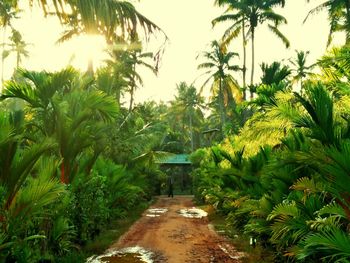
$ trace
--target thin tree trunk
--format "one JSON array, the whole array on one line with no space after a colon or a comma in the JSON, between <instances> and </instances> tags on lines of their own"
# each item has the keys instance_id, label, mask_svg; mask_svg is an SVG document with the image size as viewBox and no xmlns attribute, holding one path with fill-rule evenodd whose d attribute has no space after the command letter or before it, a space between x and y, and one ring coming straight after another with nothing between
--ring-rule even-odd
<instances>
[{"instance_id":1,"label":"thin tree trunk","mask_svg":"<svg viewBox=\"0 0 350 263\"><path fill-rule=\"evenodd\" d=\"M246 46L245 29L245 21L243 18L242 23L242 29L243 47L243 70L242 68L243 74L243 99L245 102L246 98Z\"/></svg>"},{"instance_id":2,"label":"thin tree trunk","mask_svg":"<svg viewBox=\"0 0 350 263\"><path fill-rule=\"evenodd\" d=\"M11 193L7 200L6 201L5 206L5 210L8 210L10 207L15 197L15 193Z\"/></svg>"},{"instance_id":3,"label":"thin tree trunk","mask_svg":"<svg viewBox=\"0 0 350 263\"><path fill-rule=\"evenodd\" d=\"M116 91L116 95L115 93L116 99L118 106L120 106L120 102L121 92L119 87Z\"/></svg>"},{"instance_id":4,"label":"thin tree trunk","mask_svg":"<svg viewBox=\"0 0 350 263\"><path fill-rule=\"evenodd\" d=\"M255 66L254 68L255 60L255 47L254 43L255 37L254 27L252 27L252 33L251 31L252 37L251 42L252 40L252 47L251 45L252 51L252 57L251 74L251 81L250 85L253 86L254 82L254 70ZM251 90L250 98L252 99L253 97L253 93Z\"/></svg>"},{"instance_id":5,"label":"thin tree trunk","mask_svg":"<svg viewBox=\"0 0 350 263\"><path fill-rule=\"evenodd\" d=\"M129 114L132 110L134 101L134 88L135 90L134 86L135 88L134 83L130 90L130 99L129 110Z\"/></svg>"},{"instance_id":6,"label":"thin tree trunk","mask_svg":"<svg viewBox=\"0 0 350 263\"><path fill-rule=\"evenodd\" d=\"M193 153L194 151L194 143L193 139L194 141L193 135L193 131L192 116L192 108L190 111L189 121L190 123L189 122L190 127L191 139L191 149Z\"/></svg>"},{"instance_id":7,"label":"thin tree trunk","mask_svg":"<svg viewBox=\"0 0 350 263\"><path fill-rule=\"evenodd\" d=\"M2 50L2 61L1 59L2 63L1 78L1 83L0 94L2 91L4 79L4 72L5 62L4 64L5 59L3 55L4 55L5 49L6 33L7 26L5 25L4 25L3 29L3 33Z\"/></svg>"},{"instance_id":8,"label":"thin tree trunk","mask_svg":"<svg viewBox=\"0 0 350 263\"><path fill-rule=\"evenodd\" d=\"M92 76L94 75L93 62L92 58L89 58L88 63L87 73L91 76Z\"/></svg>"},{"instance_id":9,"label":"thin tree trunk","mask_svg":"<svg viewBox=\"0 0 350 263\"><path fill-rule=\"evenodd\" d=\"M20 63L20 56L19 52L17 52L16 61L16 71L19 67Z\"/></svg>"},{"instance_id":10,"label":"thin tree trunk","mask_svg":"<svg viewBox=\"0 0 350 263\"><path fill-rule=\"evenodd\" d=\"M134 54L134 59L135 63L133 65L133 73L132 86L130 92L130 99L129 110L129 114L132 110L134 101L134 94L136 86L135 81L136 62L136 54Z\"/></svg>"},{"instance_id":11,"label":"thin tree trunk","mask_svg":"<svg viewBox=\"0 0 350 263\"><path fill-rule=\"evenodd\" d=\"M224 103L222 87L222 79L220 76L219 83L219 105L220 113L221 125L222 135L224 139L224 128L225 120Z\"/></svg>"},{"instance_id":12,"label":"thin tree trunk","mask_svg":"<svg viewBox=\"0 0 350 263\"><path fill-rule=\"evenodd\" d=\"M65 175L65 166L63 161L61 164L61 178L60 179L61 183L65 184L66 180Z\"/></svg>"}]
</instances>

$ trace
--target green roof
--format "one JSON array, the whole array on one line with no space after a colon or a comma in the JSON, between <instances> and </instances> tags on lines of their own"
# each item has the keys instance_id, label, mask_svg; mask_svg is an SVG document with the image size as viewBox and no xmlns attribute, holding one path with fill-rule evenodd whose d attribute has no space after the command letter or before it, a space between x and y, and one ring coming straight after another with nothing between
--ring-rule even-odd
<instances>
[{"instance_id":1,"label":"green roof","mask_svg":"<svg viewBox=\"0 0 350 263\"><path fill-rule=\"evenodd\" d=\"M191 164L191 161L187 158L189 158L189 154L174 154L176 155L172 155L159 162L161 164Z\"/></svg>"}]
</instances>

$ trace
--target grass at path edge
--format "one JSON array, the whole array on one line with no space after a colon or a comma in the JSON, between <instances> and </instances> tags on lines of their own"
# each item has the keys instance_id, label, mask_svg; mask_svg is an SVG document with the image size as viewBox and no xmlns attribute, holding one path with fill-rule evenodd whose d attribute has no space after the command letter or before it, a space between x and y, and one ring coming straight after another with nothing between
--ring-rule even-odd
<instances>
[{"instance_id":1,"label":"grass at path edge","mask_svg":"<svg viewBox=\"0 0 350 263\"><path fill-rule=\"evenodd\" d=\"M61 258L57 259L56 263L84 263L89 256L102 254L107 249L115 242L140 218L142 214L148 207L154 203L156 199L152 199L151 201L146 203L142 203L136 207L130 210L129 214L124 218L119 218L112 221L108 228L103 231L93 240L89 242L81 249L73 252Z\"/></svg>"}]
</instances>

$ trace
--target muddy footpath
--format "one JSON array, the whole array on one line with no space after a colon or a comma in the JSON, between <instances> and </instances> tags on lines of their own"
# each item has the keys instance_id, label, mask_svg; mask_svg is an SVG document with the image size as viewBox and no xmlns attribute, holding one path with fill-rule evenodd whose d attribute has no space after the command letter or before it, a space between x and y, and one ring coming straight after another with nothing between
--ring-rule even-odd
<instances>
[{"instance_id":1,"label":"muddy footpath","mask_svg":"<svg viewBox=\"0 0 350 263\"><path fill-rule=\"evenodd\" d=\"M102 262L119 263L229 263L239 263L244 254L237 251L224 237L217 234L209 223L206 212L193 206L192 196L176 196L172 199L161 195L157 200L129 230L117 241L108 249L104 255L94 256L88 259L86 263L98 263Z\"/></svg>"}]
</instances>

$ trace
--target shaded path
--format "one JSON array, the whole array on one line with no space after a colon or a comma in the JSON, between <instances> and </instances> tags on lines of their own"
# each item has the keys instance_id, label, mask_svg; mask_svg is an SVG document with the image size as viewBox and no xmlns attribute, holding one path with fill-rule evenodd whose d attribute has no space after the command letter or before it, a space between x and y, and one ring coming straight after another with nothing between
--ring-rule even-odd
<instances>
[{"instance_id":1,"label":"shaded path","mask_svg":"<svg viewBox=\"0 0 350 263\"><path fill-rule=\"evenodd\" d=\"M166 208L169 210L158 217L150 217L146 216L147 210L143 215L116 243L112 245L112 248L120 248L136 246L137 245L152 251L156 253L155 262L180 263L222 263L231 262L233 263L240 262L238 253L227 242L224 238L220 236L208 227L208 218L202 218L199 219L182 217L177 211L183 208L188 208L193 207L192 196L177 196L173 198L163 197L159 197L157 201L151 208ZM225 249L229 253L224 253Z\"/></svg>"}]
</instances>

